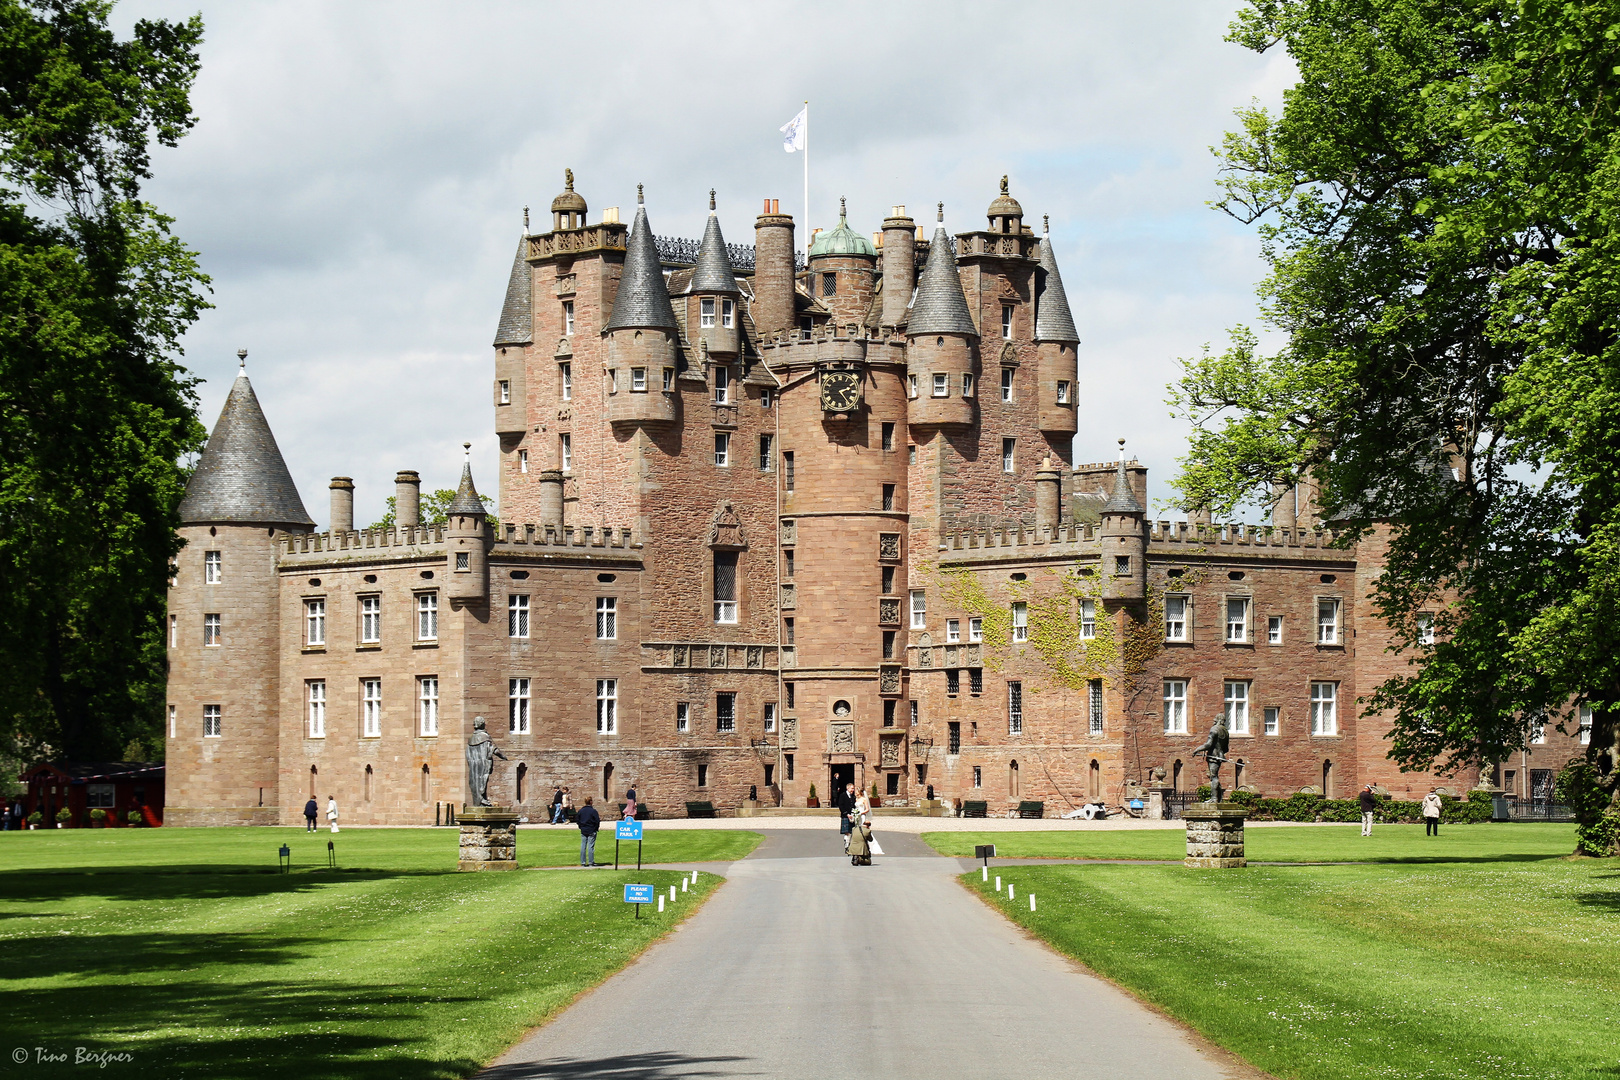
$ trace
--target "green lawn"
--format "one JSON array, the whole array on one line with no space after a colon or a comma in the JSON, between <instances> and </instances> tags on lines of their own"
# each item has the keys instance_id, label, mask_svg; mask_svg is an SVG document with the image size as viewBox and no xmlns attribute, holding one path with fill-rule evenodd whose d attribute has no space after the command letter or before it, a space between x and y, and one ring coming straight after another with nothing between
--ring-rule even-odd
<instances>
[{"instance_id":1,"label":"green lawn","mask_svg":"<svg viewBox=\"0 0 1620 1080\"><path fill-rule=\"evenodd\" d=\"M1571 854L1575 848L1573 824L1502 823L1442 826L1439 837L1427 838L1422 825L1375 825L1372 837L1362 838L1358 825L1253 826L1245 830L1246 855L1251 861L1310 862L1364 861L1409 863L1528 859ZM922 834L925 842L944 855L973 857L975 844L996 844L998 856L1008 858L1083 858L1153 860L1179 860L1185 856L1185 833L1177 829L997 833L943 832Z\"/></svg>"},{"instance_id":2,"label":"green lawn","mask_svg":"<svg viewBox=\"0 0 1620 1080\"><path fill-rule=\"evenodd\" d=\"M1177 866L1071 865L991 867L990 883L973 871L962 880L1030 931L1276 1076L1309 1080L1504 1080L1613 1080L1620 1072L1620 965L1615 962L1616 919L1620 917L1620 860L1584 860L1535 853L1549 844L1533 825L1487 830L1503 838L1494 852L1466 845L1453 862L1389 851L1381 863L1349 866L1276 866L1233 871L1191 871ZM1314 846L1301 839L1286 841L1294 853L1337 853L1336 841ZM997 872L1018 894L1010 901L994 889ZM1278 838L1316 830L1254 830Z\"/></svg>"},{"instance_id":3,"label":"green lawn","mask_svg":"<svg viewBox=\"0 0 1620 1080\"><path fill-rule=\"evenodd\" d=\"M110 1063L100 1075L224 1078L235 1077L432 1078L465 1076L576 996L620 968L708 896L721 879L705 873L663 916L621 903L622 883L638 880L667 890L683 876L675 871L548 870L456 874L456 830L350 830L306 836L298 829L61 830L0 834L0 991L7 1037L0 1054L12 1076L78 1075L72 1048L131 1054L131 1061ZM757 833L648 830L647 858L672 861L739 857L759 841ZM577 861L577 831L520 830L519 848L524 864ZM18 1045L69 1052L63 1065L9 1065L9 1055ZM275 873L276 849L284 842L293 849L295 873ZM324 871L328 839L336 842L341 871ZM612 858L609 839L597 853Z\"/></svg>"}]
</instances>

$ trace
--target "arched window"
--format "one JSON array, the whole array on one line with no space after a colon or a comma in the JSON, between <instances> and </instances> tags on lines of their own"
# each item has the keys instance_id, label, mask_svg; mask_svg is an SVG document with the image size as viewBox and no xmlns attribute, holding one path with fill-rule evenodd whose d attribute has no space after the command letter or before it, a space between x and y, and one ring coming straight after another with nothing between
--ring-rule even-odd
<instances>
[{"instance_id":1,"label":"arched window","mask_svg":"<svg viewBox=\"0 0 1620 1080\"><path fill-rule=\"evenodd\" d=\"M1088 772L1088 796L1093 801L1100 800L1102 791L1101 786L1100 765L1098 761L1094 759L1090 761Z\"/></svg>"},{"instance_id":2,"label":"arched window","mask_svg":"<svg viewBox=\"0 0 1620 1080\"><path fill-rule=\"evenodd\" d=\"M430 770L428 765L424 763L421 768L420 781L420 800L425 803L429 800L430 786Z\"/></svg>"},{"instance_id":3,"label":"arched window","mask_svg":"<svg viewBox=\"0 0 1620 1080\"><path fill-rule=\"evenodd\" d=\"M1008 792L1011 797L1019 797L1021 793L1019 767L1017 760L1013 760L1009 763L1008 778Z\"/></svg>"},{"instance_id":4,"label":"arched window","mask_svg":"<svg viewBox=\"0 0 1620 1080\"><path fill-rule=\"evenodd\" d=\"M372 801L373 795L373 781L374 775L372 766L368 764L365 768L364 773L364 800L368 803Z\"/></svg>"},{"instance_id":5,"label":"arched window","mask_svg":"<svg viewBox=\"0 0 1620 1080\"><path fill-rule=\"evenodd\" d=\"M526 778L528 770L525 763L521 763L517 766L516 773L516 801L521 804L525 801L526 789Z\"/></svg>"},{"instance_id":6,"label":"arched window","mask_svg":"<svg viewBox=\"0 0 1620 1080\"><path fill-rule=\"evenodd\" d=\"M602 797L605 804L611 797L611 785L614 768L612 762L606 762L603 769L602 792Z\"/></svg>"},{"instance_id":7,"label":"arched window","mask_svg":"<svg viewBox=\"0 0 1620 1080\"><path fill-rule=\"evenodd\" d=\"M309 797L312 799L317 798L317 792L318 770L317 766L311 764L310 771L310 793Z\"/></svg>"}]
</instances>

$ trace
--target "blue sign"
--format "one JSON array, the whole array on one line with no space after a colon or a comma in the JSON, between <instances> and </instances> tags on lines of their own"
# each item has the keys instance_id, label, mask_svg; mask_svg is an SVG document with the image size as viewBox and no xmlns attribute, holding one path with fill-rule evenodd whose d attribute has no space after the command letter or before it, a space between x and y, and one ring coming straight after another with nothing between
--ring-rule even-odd
<instances>
[{"instance_id":1,"label":"blue sign","mask_svg":"<svg viewBox=\"0 0 1620 1080\"><path fill-rule=\"evenodd\" d=\"M643 837L642 822L634 819L617 821L615 835L617 840L624 840L641 841Z\"/></svg>"},{"instance_id":2,"label":"blue sign","mask_svg":"<svg viewBox=\"0 0 1620 1080\"><path fill-rule=\"evenodd\" d=\"M625 884L623 899L625 903L640 904L651 904L655 902L655 886L648 884Z\"/></svg>"},{"instance_id":3,"label":"blue sign","mask_svg":"<svg viewBox=\"0 0 1620 1080\"><path fill-rule=\"evenodd\" d=\"M1129 804L1131 809L1135 809L1139 810L1144 808L1144 802L1140 799L1132 799Z\"/></svg>"}]
</instances>

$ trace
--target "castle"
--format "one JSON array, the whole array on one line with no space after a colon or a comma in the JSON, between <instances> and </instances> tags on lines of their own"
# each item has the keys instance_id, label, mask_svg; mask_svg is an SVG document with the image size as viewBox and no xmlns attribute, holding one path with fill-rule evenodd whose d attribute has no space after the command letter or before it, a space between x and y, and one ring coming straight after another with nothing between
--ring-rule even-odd
<instances>
[{"instance_id":1,"label":"castle","mask_svg":"<svg viewBox=\"0 0 1620 1080\"><path fill-rule=\"evenodd\" d=\"M1052 247L1003 184L980 230L930 236L897 205L870 239L841 220L795 255L795 221L766 199L751 250L726 244L712 203L701 243L656 238L640 198L630 227L610 208L594 224L570 174L547 231L521 236L494 340L493 410L500 442L499 521L489 514L467 466L445 524L422 523L417 473L399 472L392 528L355 530L351 481L331 481L331 531L315 533L245 373L238 377L181 505L183 548L169 596L168 821L173 824L295 822L307 798L337 795L346 821L417 825L468 799L463 745L480 716L501 748L489 796L539 817L556 784L614 801L632 785L657 816L683 815L685 802L801 806L850 780L889 803L982 799L995 814L1038 800L1050 816L1098 801L1115 807L1151 779L1190 792L1204 772L1191 758L1215 714L1227 715L1234 759L1225 781L1277 796L1310 787L1344 798L1369 781L1407 798L1436 782L1386 761L1386 725L1361 717L1357 699L1404 665L1365 599L1380 567L1381 537L1336 547L1307 486L1280 493L1269 527L1149 519L1145 468L1132 459L1075 464L1072 444L1109 445L1085 391L1105 374L1080 365L1079 339Z\"/></svg>"}]
</instances>

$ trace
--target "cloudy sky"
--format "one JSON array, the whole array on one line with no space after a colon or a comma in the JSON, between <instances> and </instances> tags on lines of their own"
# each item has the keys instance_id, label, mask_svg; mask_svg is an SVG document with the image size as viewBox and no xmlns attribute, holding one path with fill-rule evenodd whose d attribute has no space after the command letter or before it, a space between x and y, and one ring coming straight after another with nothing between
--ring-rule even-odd
<instances>
[{"instance_id":1,"label":"cloudy sky","mask_svg":"<svg viewBox=\"0 0 1620 1080\"><path fill-rule=\"evenodd\" d=\"M186 362L201 379L202 416L211 427L234 375L238 347L312 517L325 526L329 477L355 477L357 522L379 517L396 469L417 468L429 487L454 486L464 441L472 441L475 473L493 487L497 442L492 431L490 347L525 204L541 224L569 166L592 210L631 206L642 181L655 233L699 237L713 186L728 241L749 244L760 199L773 196L802 223L801 157L783 153L778 128L810 100L810 225L834 225L839 195L848 195L852 226L870 233L896 202L922 221L941 199L952 231L977 228L1004 172L1032 224L1046 213L1082 341L1078 461L1107 460L1119 436L1153 469L1153 499L1162 500L1185 434L1162 403L1178 362L1255 315L1253 285L1263 272L1253 231L1214 211L1215 146L1243 103L1278 103L1294 72L1285 55L1258 56L1222 41L1234 5L1213 0L1027 3L569 3L254 2L202 3L207 35L193 103L200 122L176 150L158 150L148 194L201 254L216 304L188 334ZM120 28L142 17L185 18L199 4L128 0L114 11Z\"/></svg>"}]
</instances>

